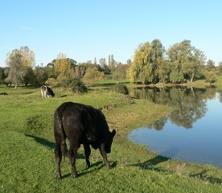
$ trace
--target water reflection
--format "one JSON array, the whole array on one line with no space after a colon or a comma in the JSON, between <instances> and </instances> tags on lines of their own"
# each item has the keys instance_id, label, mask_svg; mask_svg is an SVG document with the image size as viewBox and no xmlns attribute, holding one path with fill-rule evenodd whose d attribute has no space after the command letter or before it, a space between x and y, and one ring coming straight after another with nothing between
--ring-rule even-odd
<instances>
[{"instance_id":1,"label":"water reflection","mask_svg":"<svg viewBox=\"0 0 222 193\"><path fill-rule=\"evenodd\" d=\"M136 98L142 98L158 104L165 104L170 106L174 109L168 116L157 121L147 126L149 128L153 128L157 130L163 129L165 124L168 119L175 124L182 127L187 129L192 128L194 122L204 116L207 110L206 105L206 99L212 99L216 93L216 89L212 87L207 89L203 88L202 89L192 88L177 87L171 88L151 88L148 87L144 88L134 89L131 94Z\"/></svg>"},{"instance_id":2,"label":"water reflection","mask_svg":"<svg viewBox=\"0 0 222 193\"><path fill-rule=\"evenodd\" d=\"M202 89L184 88L178 87L180 88L148 88L136 89L131 94L138 98L142 98L160 104L165 104L171 106L173 110L169 115L149 125L136 129L129 133L129 139L136 143L144 144L161 155L171 158L195 162L210 163L222 167L222 154L218 153L221 151L222 143L221 137L222 135L221 123L222 105L222 91L219 91L214 88Z\"/></svg>"}]
</instances>

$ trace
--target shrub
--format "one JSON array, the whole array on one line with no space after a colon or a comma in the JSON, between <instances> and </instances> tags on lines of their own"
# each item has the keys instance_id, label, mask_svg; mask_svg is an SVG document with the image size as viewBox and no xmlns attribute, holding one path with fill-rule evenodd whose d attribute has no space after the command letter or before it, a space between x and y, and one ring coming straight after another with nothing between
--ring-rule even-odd
<instances>
[{"instance_id":1,"label":"shrub","mask_svg":"<svg viewBox=\"0 0 222 193\"><path fill-rule=\"evenodd\" d=\"M58 81L54 78L47 78L49 79L45 82L48 86L49 85L53 87L57 87L59 85Z\"/></svg>"},{"instance_id":2,"label":"shrub","mask_svg":"<svg viewBox=\"0 0 222 193\"><path fill-rule=\"evenodd\" d=\"M216 82L216 72L214 71L206 71L205 70L204 75L207 83L208 81L211 85L212 84Z\"/></svg>"},{"instance_id":3,"label":"shrub","mask_svg":"<svg viewBox=\"0 0 222 193\"><path fill-rule=\"evenodd\" d=\"M88 91L88 90L85 84L79 79L73 79L71 80L64 80L61 82L61 86L66 87L64 88L69 88L75 93L84 93Z\"/></svg>"},{"instance_id":4,"label":"shrub","mask_svg":"<svg viewBox=\"0 0 222 193\"><path fill-rule=\"evenodd\" d=\"M105 78L104 72L101 72L98 68L98 66L93 66L95 67L89 67L87 68L84 76L83 75L83 80L87 83L94 83L95 81L102 80Z\"/></svg>"},{"instance_id":5,"label":"shrub","mask_svg":"<svg viewBox=\"0 0 222 193\"><path fill-rule=\"evenodd\" d=\"M127 86L119 84L117 84L114 86L114 90L119 93L126 95L130 94L129 93L129 91L127 87Z\"/></svg>"}]
</instances>

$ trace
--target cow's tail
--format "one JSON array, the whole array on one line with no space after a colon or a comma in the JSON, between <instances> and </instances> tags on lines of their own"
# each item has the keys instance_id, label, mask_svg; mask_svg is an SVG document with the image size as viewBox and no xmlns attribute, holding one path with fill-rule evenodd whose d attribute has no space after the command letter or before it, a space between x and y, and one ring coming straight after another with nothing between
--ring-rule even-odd
<instances>
[{"instance_id":1,"label":"cow's tail","mask_svg":"<svg viewBox=\"0 0 222 193\"><path fill-rule=\"evenodd\" d=\"M64 131L62 122L61 117L58 112L58 110L55 114L55 121L56 119L57 123L55 123L55 126L59 134L60 141L59 144L61 152L64 158L65 158L65 155L66 157L68 151L66 141L66 136Z\"/></svg>"}]
</instances>

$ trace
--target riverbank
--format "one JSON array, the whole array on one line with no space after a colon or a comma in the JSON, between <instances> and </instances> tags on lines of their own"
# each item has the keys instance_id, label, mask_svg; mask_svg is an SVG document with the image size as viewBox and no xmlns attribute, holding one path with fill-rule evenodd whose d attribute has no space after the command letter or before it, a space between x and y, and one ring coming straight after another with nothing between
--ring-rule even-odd
<instances>
[{"instance_id":1,"label":"riverbank","mask_svg":"<svg viewBox=\"0 0 222 193\"><path fill-rule=\"evenodd\" d=\"M135 87L156 87L160 88L173 87L188 87L201 88L205 88L213 86L214 86L218 85L216 83L212 83L212 84L208 82L207 82L204 80L197 80L197 81L182 83L178 84L168 83L159 83L146 85L142 84L137 85L137 84L132 85Z\"/></svg>"},{"instance_id":2,"label":"riverbank","mask_svg":"<svg viewBox=\"0 0 222 193\"><path fill-rule=\"evenodd\" d=\"M26 89L20 88L16 89L0 88L0 92L7 92L8 96L1 96L0 104L1 108L0 115L0 155L0 192L90 192L198 192L222 192L222 170L213 166L181 162L169 159L147 150L144 146L134 144L127 139L128 132L134 128L148 124L164 116L172 110L169 106L156 104L140 99L133 99L123 95L107 90L93 90L86 94L82 95L73 95L60 89L55 89L56 97L48 100L42 100L40 96L39 89ZM102 108L105 115L106 115L110 128L114 128L118 131L113 144L112 152L109 156L113 169L109 170L104 167L101 161L101 157L98 152L93 150L90 158L92 165L91 169L85 170L85 162L82 148L80 148L77 163L77 169L81 176L75 180L70 177L69 162L66 158L62 165L62 170L63 178L61 182L54 179L53 133L52 124L52 116L55 109L58 105L66 101L73 101L91 105L98 108Z\"/></svg>"}]
</instances>

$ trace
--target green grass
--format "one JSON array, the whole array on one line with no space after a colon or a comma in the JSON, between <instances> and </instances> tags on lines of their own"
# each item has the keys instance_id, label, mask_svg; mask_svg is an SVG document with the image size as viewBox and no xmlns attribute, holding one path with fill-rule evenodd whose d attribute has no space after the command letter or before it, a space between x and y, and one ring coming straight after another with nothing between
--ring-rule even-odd
<instances>
[{"instance_id":1,"label":"green grass","mask_svg":"<svg viewBox=\"0 0 222 193\"><path fill-rule=\"evenodd\" d=\"M134 144L127 140L127 133L133 128L150 123L169 113L171 109L167 106L154 104L143 100L134 100L114 92L101 90L95 90L83 95L73 95L60 89L55 89L56 97L51 99L45 100L41 99L39 89L28 89L20 88L16 89L0 87L0 92L6 92L10 95L0 96L0 193L11 193L16 192L20 193L41 192L93 192L153 192L157 193L188 192L204 192L209 193L222 192L222 170L210 165L203 165L186 163L179 161L167 159L147 150L144 146ZM92 105L98 108L102 108L107 118L110 128L117 128L117 135L113 143L112 152L109 156L113 168L109 170L103 166L101 157L98 151L93 150L90 159L93 166L85 171L85 162L82 148L78 151L77 168L81 177L74 179L70 176L70 169L68 157L62 163L62 170L63 180L57 180L54 178L55 170L54 165L52 117L54 111L58 105L66 101L74 101Z\"/></svg>"},{"instance_id":2,"label":"green grass","mask_svg":"<svg viewBox=\"0 0 222 193\"><path fill-rule=\"evenodd\" d=\"M222 86L222 75L218 75L217 77L216 86L220 88L221 90Z\"/></svg>"}]
</instances>

